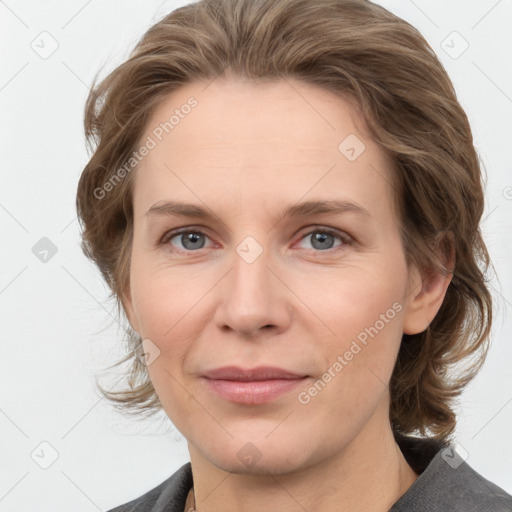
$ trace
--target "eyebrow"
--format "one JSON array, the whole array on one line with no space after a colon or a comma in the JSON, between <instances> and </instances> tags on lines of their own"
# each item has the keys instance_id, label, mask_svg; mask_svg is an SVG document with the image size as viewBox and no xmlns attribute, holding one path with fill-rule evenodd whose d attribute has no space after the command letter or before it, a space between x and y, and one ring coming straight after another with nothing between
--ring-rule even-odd
<instances>
[{"instance_id":1,"label":"eyebrow","mask_svg":"<svg viewBox=\"0 0 512 512\"><path fill-rule=\"evenodd\" d=\"M303 202L289 207L282 213L282 218L286 218L319 215L327 213L332 214L341 214L347 212L353 212L367 218L371 218L371 214L362 206L354 202L346 200L317 200ZM200 206L192 204L173 201L161 201L156 203L146 212L145 216L168 216L187 217L203 219L210 219L217 216L206 209Z\"/></svg>"}]
</instances>

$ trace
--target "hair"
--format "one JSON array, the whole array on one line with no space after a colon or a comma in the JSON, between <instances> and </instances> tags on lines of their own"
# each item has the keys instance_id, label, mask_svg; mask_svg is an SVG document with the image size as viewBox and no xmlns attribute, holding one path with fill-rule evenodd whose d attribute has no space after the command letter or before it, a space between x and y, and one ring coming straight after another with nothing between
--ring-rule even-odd
<instances>
[{"instance_id":1,"label":"hair","mask_svg":"<svg viewBox=\"0 0 512 512\"><path fill-rule=\"evenodd\" d=\"M133 233L133 171L116 177L116 172L131 158L144 132L149 116L168 94L191 81L212 81L220 77L257 82L291 78L331 92L354 104L374 140L389 157L392 164L394 193L404 252L408 265L413 262L423 273L436 272L452 276L443 303L427 330L410 336L404 333L390 383L390 423L396 435L416 434L447 440L456 427L455 400L481 367L487 354L492 317L492 299L486 284L490 259L478 225L484 209L483 179L467 116L459 103L451 80L435 53L417 29L384 8L365 0L203 0L176 9L147 30L126 60L97 84L97 74L86 102L84 123L87 146L92 154L80 177L76 200L84 254L97 264L121 313L129 286L130 257ZM127 355L114 366L131 361L127 376L129 388L113 392L96 383L104 397L122 411L150 415L162 408L145 367L134 354L142 342L140 335L126 326ZM114 192L98 193L111 180L117 180ZM446 254L456 254L452 269L444 265ZM465 369L454 366L464 360L470 363Z\"/></svg>"}]
</instances>

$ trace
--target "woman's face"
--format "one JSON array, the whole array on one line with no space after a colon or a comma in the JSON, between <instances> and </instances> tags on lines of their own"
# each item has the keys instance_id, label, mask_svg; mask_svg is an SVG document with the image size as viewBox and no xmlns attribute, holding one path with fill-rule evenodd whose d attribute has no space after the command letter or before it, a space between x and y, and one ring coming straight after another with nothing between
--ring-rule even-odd
<instances>
[{"instance_id":1,"label":"woman's face","mask_svg":"<svg viewBox=\"0 0 512 512\"><path fill-rule=\"evenodd\" d=\"M224 471L276 473L307 467L342 451L363 429L377 431L389 425L388 385L403 333L421 332L429 323L410 306L421 286L416 272L409 276L393 206L393 192L390 165L377 145L355 126L349 104L326 91L295 81L278 81L266 84L215 81L210 85L192 83L171 94L153 113L141 142L148 148L137 170L134 191L134 233L127 314L134 329L141 335L148 353L148 372L159 398L169 418L188 440L190 448ZM301 377L294 380L239 384L204 378L208 371L227 366L249 369L265 366L278 367ZM183 203L204 211L204 215L176 215L164 202ZM339 202L337 211L300 205L309 202Z\"/></svg>"}]
</instances>

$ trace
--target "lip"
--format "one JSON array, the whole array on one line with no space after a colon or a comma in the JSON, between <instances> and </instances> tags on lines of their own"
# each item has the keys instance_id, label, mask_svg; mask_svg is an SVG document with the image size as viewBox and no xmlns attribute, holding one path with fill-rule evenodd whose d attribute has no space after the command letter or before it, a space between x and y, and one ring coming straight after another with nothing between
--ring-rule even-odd
<instances>
[{"instance_id":1,"label":"lip","mask_svg":"<svg viewBox=\"0 0 512 512\"><path fill-rule=\"evenodd\" d=\"M240 381L244 382L251 381L259 381L281 379L289 380L294 379L299 379L304 377L307 375L294 373L290 371L281 368L268 366L262 366L251 369L246 369L236 366L226 366L206 371L203 376L209 379L218 379L234 381Z\"/></svg>"},{"instance_id":2,"label":"lip","mask_svg":"<svg viewBox=\"0 0 512 512\"><path fill-rule=\"evenodd\" d=\"M211 379L205 378L204 380L208 388L216 394L225 400L236 403L254 405L272 402L285 393L290 391L300 384L306 377L294 379L280 379L253 381L234 381L218 379Z\"/></svg>"},{"instance_id":3,"label":"lip","mask_svg":"<svg viewBox=\"0 0 512 512\"><path fill-rule=\"evenodd\" d=\"M225 400L236 403L254 405L272 402L282 395L292 390L309 376L301 375L277 367L260 367L252 369L245 369L233 366L229 366L207 371L203 377L208 389Z\"/></svg>"}]
</instances>

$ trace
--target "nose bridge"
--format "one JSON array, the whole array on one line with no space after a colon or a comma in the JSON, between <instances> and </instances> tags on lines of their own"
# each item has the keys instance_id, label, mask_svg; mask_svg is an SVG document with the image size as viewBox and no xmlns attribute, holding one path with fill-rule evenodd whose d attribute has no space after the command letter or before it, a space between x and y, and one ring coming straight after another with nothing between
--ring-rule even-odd
<instances>
[{"instance_id":1,"label":"nose bridge","mask_svg":"<svg viewBox=\"0 0 512 512\"><path fill-rule=\"evenodd\" d=\"M231 269L223 284L216 315L216 321L221 328L227 325L236 331L252 332L267 325L272 325L281 329L288 321L287 316L286 295L280 287L279 281L270 269L272 265L272 254L268 247L269 236L260 242L253 236L246 236L235 248L233 255Z\"/></svg>"},{"instance_id":2,"label":"nose bridge","mask_svg":"<svg viewBox=\"0 0 512 512\"><path fill-rule=\"evenodd\" d=\"M235 253L233 260L232 284L241 298L247 296L256 299L259 294L268 294L270 290L269 283L269 272L268 268L270 256L270 253L267 242L263 247L253 236L247 236L235 249Z\"/></svg>"}]
</instances>

